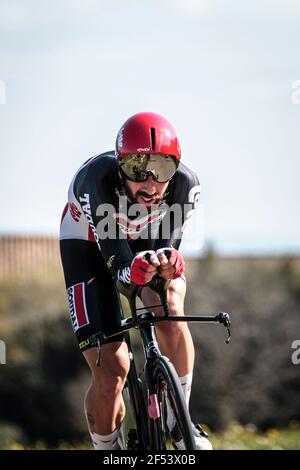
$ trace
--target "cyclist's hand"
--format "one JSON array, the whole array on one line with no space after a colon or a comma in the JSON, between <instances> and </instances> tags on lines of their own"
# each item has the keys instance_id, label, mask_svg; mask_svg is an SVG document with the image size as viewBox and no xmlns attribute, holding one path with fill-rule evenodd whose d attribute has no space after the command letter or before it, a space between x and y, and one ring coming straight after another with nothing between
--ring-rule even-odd
<instances>
[{"instance_id":1,"label":"cyclist's hand","mask_svg":"<svg viewBox=\"0 0 300 470\"><path fill-rule=\"evenodd\" d=\"M179 277L184 273L185 267L185 263L183 258L179 252L174 248L170 248L168 247L157 250L156 254L160 262L159 273L160 271L160 276L166 279L175 279Z\"/></svg>"},{"instance_id":2,"label":"cyclist's hand","mask_svg":"<svg viewBox=\"0 0 300 470\"><path fill-rule=\"evenodd\" d=\"M172 264L168 259L166 255L163 251L158 250L157 256L160 263L159 270L159 275L165 279L168 280L173 278L175 272L175 268Z\"/></svg>"},{"instance_id":3,"label":"cyclist's hand","mask_svg":"<svg viewBox=\"0 0 300 470\"><path fill-rule=\"evenodd\" d=\"M132 282L138 285L143 285L151 281L154 275L158 273L157 268L160 264L160 263L156 254L153 250L148 250L150 251L145 251L137 254L134 258L131 265L130 276Z\"/></svg>"}]
</instances>

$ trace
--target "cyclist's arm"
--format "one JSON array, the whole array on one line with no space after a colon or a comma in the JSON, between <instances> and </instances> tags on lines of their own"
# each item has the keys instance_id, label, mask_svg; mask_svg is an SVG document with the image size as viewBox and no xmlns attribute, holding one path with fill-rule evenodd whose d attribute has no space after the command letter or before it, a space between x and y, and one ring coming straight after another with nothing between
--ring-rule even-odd
<instances>
[{"instance_id":1,"label":"cyclist's arm","mask_svg":"<svg viewBox=\"0 0 300 470\"><path fill-rule=\"evenodd\" d=\"M114 215L116 212L114 196L115 185L114 181L109 180L101 167L98 171L94 168L86 168L79 173L74 184L74 194L93 232L100 251L113 277L117 281L121 281L126 286L130 286L130 267L133 257L132 252L126 238L118 229Z\"/></svg>"}]
</instances>

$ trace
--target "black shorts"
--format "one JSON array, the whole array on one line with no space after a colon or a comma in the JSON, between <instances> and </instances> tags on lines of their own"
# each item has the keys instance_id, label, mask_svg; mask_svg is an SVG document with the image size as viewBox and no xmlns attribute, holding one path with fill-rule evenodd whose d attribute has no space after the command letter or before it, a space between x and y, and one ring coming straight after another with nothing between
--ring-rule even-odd
<instances>
[{"instance_id":1,"label":"black shorts","mask_svg":"<svg viewBox=\"0 0 300 470\"><path fill-rule=\"evenodd\" d=\"M60 241L60 248L63 267L68 298L69 308L73 330L78 340L80 349L83 351L91 347L88 340L92 335L101 331L108 335L121 325L121 307L119 295L115 286L114 280L96 243L91 241L72 239L64 239ZM107 342L124 341L124 335L118 335Z\"/></svg>"}]
</instances>

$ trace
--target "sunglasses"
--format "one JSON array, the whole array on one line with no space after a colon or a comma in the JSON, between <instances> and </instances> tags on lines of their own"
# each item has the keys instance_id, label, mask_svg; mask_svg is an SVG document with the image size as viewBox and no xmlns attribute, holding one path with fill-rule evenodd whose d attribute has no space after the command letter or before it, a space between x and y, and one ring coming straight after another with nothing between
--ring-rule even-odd
<instances>
[{"instance_id":1,"label":"sunglasses","mask_svg":"<svg viewBox=\"0 0 300 470\"><path fill-rule=\"evenodd\" d=\"M120 168L127 179L136 182L144 182L149 176L153 176L157 182L167 182L172 178L176 171L178 166L178 162L175 157L169 155L153 154L130 154L120 160Z\"/></svg>"}]
</instances>

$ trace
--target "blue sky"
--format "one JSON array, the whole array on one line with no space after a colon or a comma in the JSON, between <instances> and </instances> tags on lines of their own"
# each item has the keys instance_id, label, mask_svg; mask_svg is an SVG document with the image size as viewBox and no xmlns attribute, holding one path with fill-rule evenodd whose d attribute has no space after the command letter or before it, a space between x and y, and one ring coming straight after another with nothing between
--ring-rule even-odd
<instances>
[{"instance_id":1,"label":"blue sky","mask_svg":"<svg viewBox=\"0 0 300 470\"><path fill-rule=\"evenodd\" d=\"M204 212L205 240L212 241L220 253L265 253L300 252L299 189L300 161L300 105L291 103L292 83L300 79L300 3L295 0L246 0L240 3L229 0L127 0L74 0L36 1L0 0L0 80L6 84L6 104L0 104L0 188L3 211L0 228L1 233L57 233L61 211L66 199L69 182L80 164L90 156L113 148L116 134L123 121L134 112L146 110L162 113L174 123L181 138L184 162L196 171L201 181Z\"/></svg>"}]
</instances>

